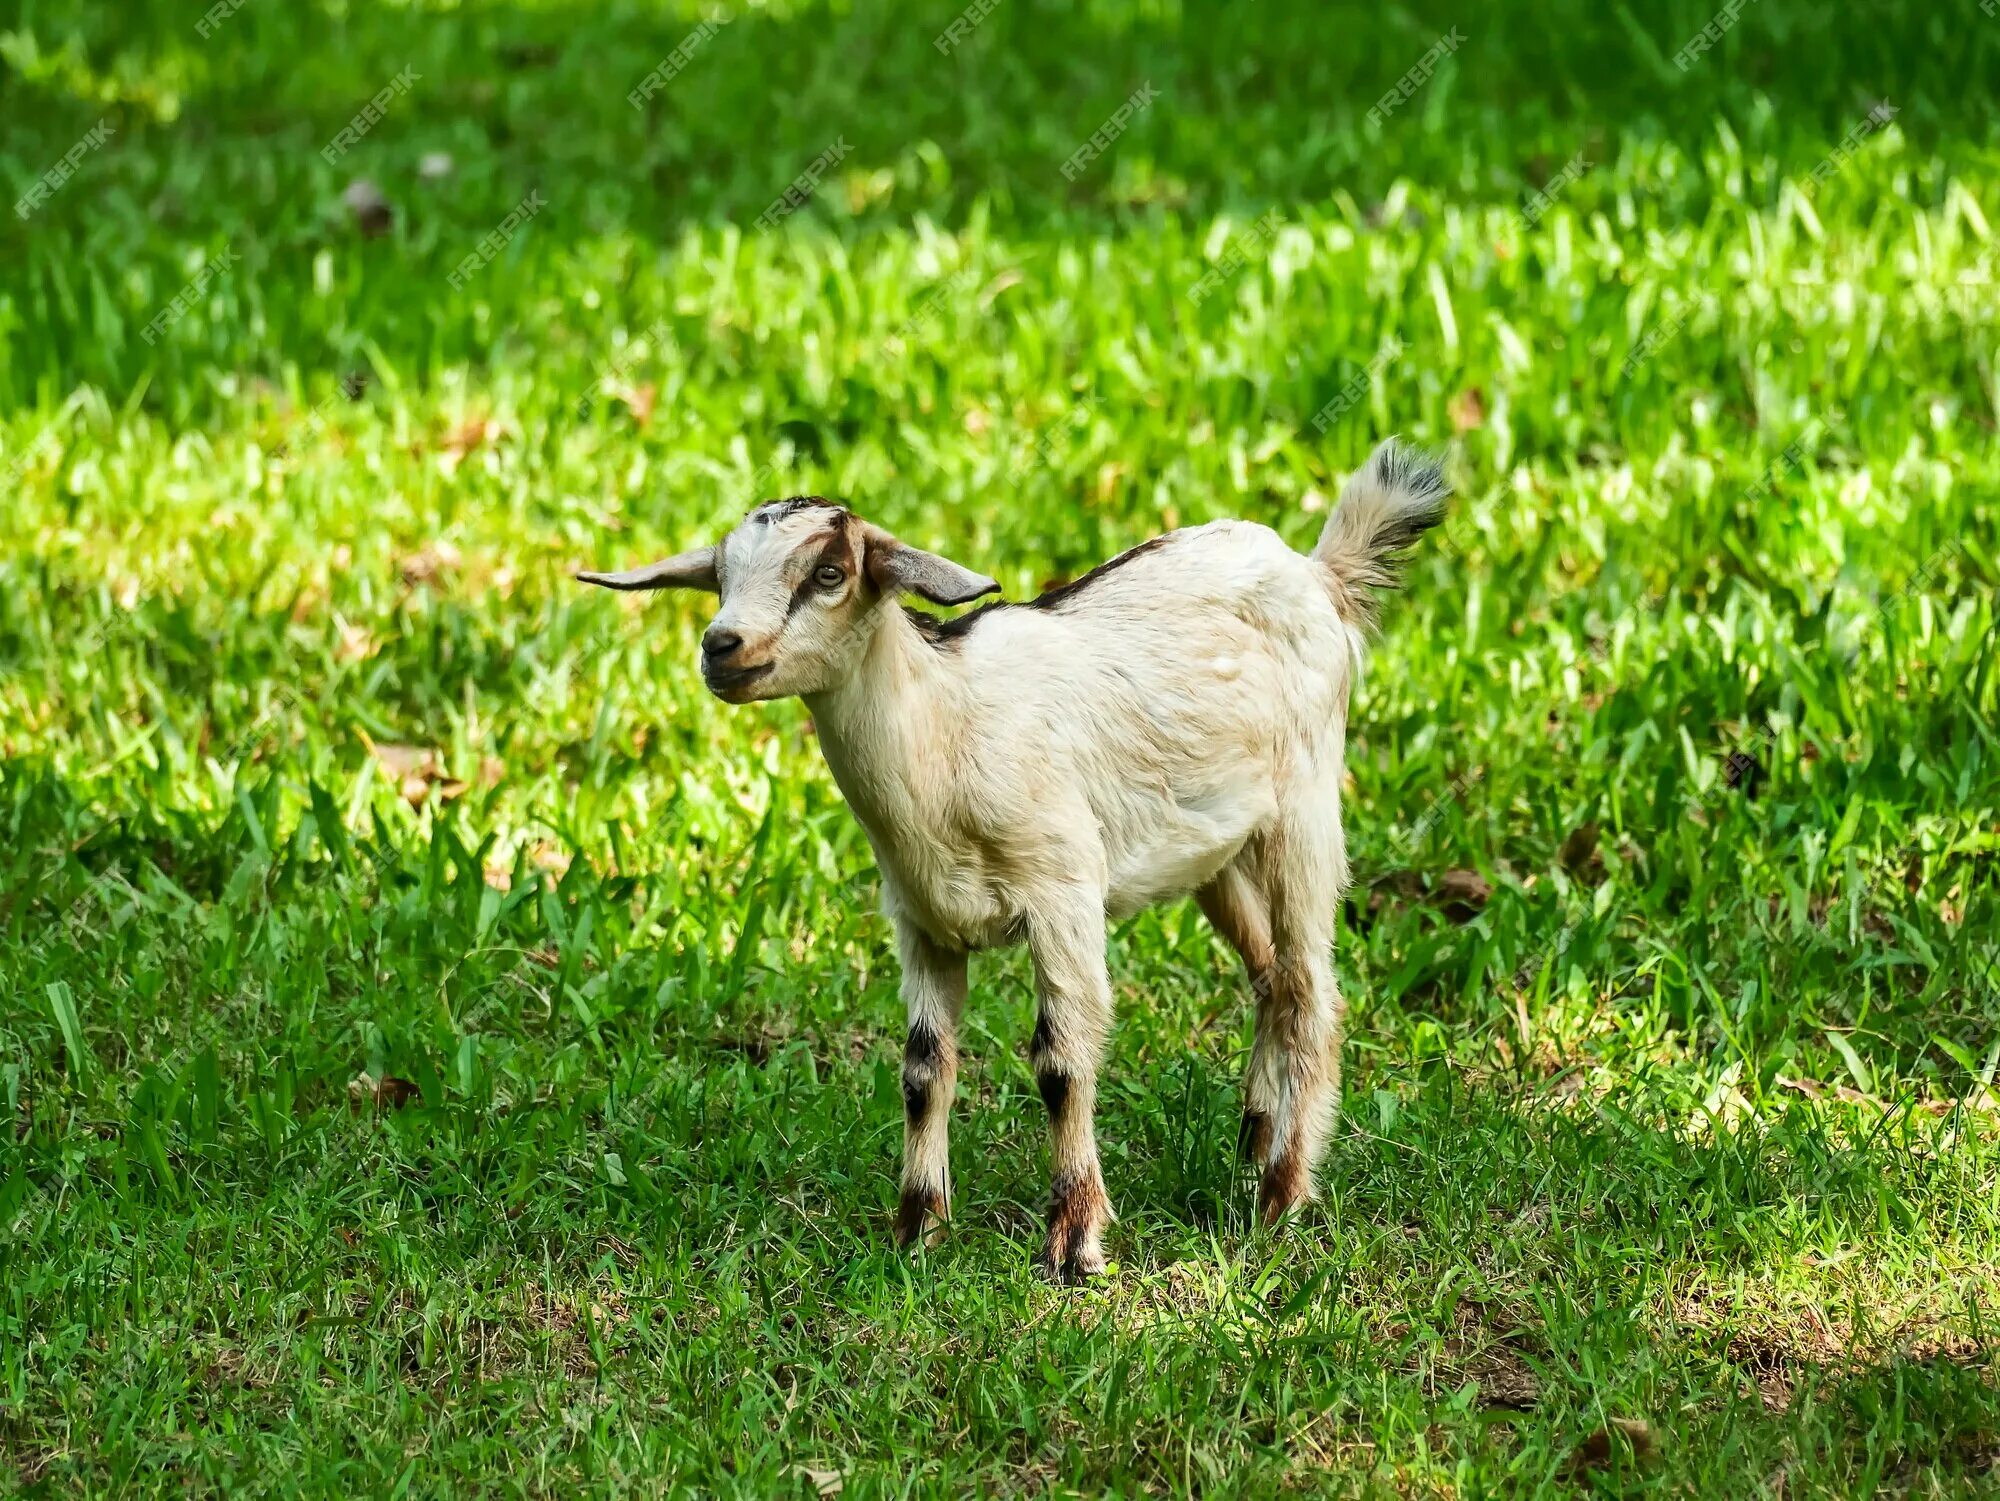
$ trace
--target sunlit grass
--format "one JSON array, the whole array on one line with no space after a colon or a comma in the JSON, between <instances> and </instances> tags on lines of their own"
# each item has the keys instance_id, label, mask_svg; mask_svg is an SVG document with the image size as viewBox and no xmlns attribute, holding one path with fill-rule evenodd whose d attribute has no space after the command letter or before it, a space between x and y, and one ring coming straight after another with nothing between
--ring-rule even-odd
<instances>
[{"instance_id":1,"label":"sunlit grass","mask_svg":"<svg viewBox=\"0 0 2000 1501\"><path fill-rule=\"evenodd\" d=\"M197 10L29 6L1 45L0 166L16 199L100 118L118 127L41 210L0 232L0 1091L0 1476L69 1491L781 1493L947 1491L1982 1495L2000 1457L1991 1339L2000 1279L2000 961L1996 932L1994 211L1993 37L1929 12L1852 19L1767 0L1685 77L1668 60L1713 10L1497 12L1382 126L1364 114L1453 18L1003 3L948 55L932 43L956 12L742 7L642 111L624 96L701 18L628 6L285 8L254 0L199 37ZM797 705L725 709L691 671L699 602L586 595L568 577L711 537L758 497L815 490L994 574L1019 599L1169 526L1248 515L1305 544L1352 464L1389 431L1450 450L1458 507L1393 602L1354 714L1347 819L1356 872L1336 960L1351 1005L1346 1111L1315 1210L1276 1235L1255 1229L1232 1152L1249 1015L1240 975L1191 905L1142 915L1112 934L1120 1024L1100 1103L1116 1275L1076 1292L1029 1273L1044 1172L1024 956L975 961L948 1240L912 1262L886 1236L900 1125L896 967L869 860ZM852 153L776 234L746 227L814 155L843 135ZM1161 96L1074 186L1059 164L1146 78ZM346 157L319 150L403 66L423 77ZM531 189L548 204L457 290L450 274ZM1882 98L1899 110L1821 184L1812 173ZM240 256L149 343L142 331L224 249ZM365 176L394 211L371 239L340 195ZM1520 206L1581 152L1587 165L1529 225Z\"/></svg>"}]
</instances>

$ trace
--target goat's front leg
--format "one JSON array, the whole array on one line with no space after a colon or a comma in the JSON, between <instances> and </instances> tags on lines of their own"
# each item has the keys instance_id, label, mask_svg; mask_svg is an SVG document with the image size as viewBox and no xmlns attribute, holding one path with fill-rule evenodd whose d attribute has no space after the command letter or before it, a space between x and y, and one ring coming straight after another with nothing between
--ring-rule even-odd
<instances>
[{"instance_id":1,"label":"goat's front leg","mask_svg":"<svg viewBox=\"0 0 2000 1501\"><path fill-rule=\"evenodd\" d=\"M948 1122L957 1069L956 1033L967 987L967 956L938 946L906 919L897 922L902 964L902 991L908 1015L904 1055L905 1151L895 1233L899 1246L908 1247L921 1237L935 1239L949 1215L951 1192L949 1165Z\"/></svg>"},{"instance_id":2,"label":"goat's front leg","mask_svg":"<svg viewBox=\"0 0 2000 1501\"><path fill-rule=\"evenodd\" d=\"M1029 923L1029 944L1037 973L1038 1013L1030 1048L1031 1062L1051 1126L1051 1188L1048 1239L1040 1260L1045 1272L1070 1283L1104 1271L1101 1231L1113 1217L1101 1174L1093 1127L1095 1083L1113 1018L1105 952L1104 912L1101 897L1093 892L1070 892L1058 905L1041 910Z\"/></svg>"}]
</instances>

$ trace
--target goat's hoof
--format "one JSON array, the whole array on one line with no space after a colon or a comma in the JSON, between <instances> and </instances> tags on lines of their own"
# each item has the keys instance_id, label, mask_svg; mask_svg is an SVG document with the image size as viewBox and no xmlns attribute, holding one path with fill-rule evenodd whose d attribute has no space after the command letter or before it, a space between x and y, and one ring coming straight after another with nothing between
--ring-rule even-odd
<instances>
[{"instance_id":1,"label":"goat's hoof","mask_svg":"<svg viewBox=\"0 0 2000 1501\"><path fill-rule=\"evenodd\" d=\"M1106 1274L1107 1260L1100 1246L1095 1245L1060 1247L1052 1240L1037 1258L1037 1268L1050 1280L1066 1286L1075 1286Z\"/></svg>"},{"instance_id":2,"label":"goat's hoof","mask_svg":"<svg viewBox=\"0 0 2000 1501\"><path fill-rule=\"evenodd\" d=\"M1311 1180L1290 1153L1284 1153L1268 1165L1261 1180L1258 1198L1259 1217L1266 1227L1275 1226L1295 1213L1311 1196Z\"/></svg>"},{"instance_id":3,"label":"goat's hoof","mask_svg":"<svg viewBox=\"0 0 2000 1501\"><path fill-rule=\"evenodd\" d=\"M1296 1217L1304 1201L1301 1197L1288 1200L1264 1199L1260 1194L1260 1221L1265 1228L1274 1228Z\"/></svg>"},{"instance_id":4,"label":"goat's hoof","mask_svg":"<svg viewBox=\"0 0 2000 1501\"><path fill-rule=\"evenodd\" d=\"M899 1249L908 1250L937 1245L944 1235L948 1214L948 1205L941 1194L928 1190L905 1188L900 1198L894 1221L894 1234Z\"/></svg>"}]
</instances>

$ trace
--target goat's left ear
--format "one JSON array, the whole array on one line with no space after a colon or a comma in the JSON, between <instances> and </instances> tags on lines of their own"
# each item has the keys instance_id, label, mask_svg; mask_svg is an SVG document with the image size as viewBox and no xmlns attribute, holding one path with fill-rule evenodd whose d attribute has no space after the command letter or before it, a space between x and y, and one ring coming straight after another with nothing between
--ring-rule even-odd
<instances>
[{"instance_id":1,"label":"goat's left ear","mask_svg":"<svg viewBox=\"0 0 2000 1501\"><path fill-rule=\"evenodd\" d=\"M964 604L1000 589L998 582L941 556L908 546L876 526L864 526L865 570L870 580L883 593L911 592L939 606Z\"/></svg>"}]
</instances>

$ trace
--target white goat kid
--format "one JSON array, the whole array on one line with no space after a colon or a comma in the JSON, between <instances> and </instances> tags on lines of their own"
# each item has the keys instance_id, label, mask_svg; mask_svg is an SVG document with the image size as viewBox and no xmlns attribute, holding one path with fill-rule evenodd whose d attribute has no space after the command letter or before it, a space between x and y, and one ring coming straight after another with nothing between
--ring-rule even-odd
<instances>
[{"instance_id":1,"label":"white goat kid","mask_svg":"<svg viewBox=\"0 0 2000 1501\"><path fill-rule=\"evenodd\" d=\"M760 506L721 542L630 572L578 576L615 589L695 588L719 593L722 606L701 640L706 685L731 704L800 694L808 702L828 765L874 848L901 952L908 1027L904 1064L907 1146L895 1232L905 1246L944 1223L951 1201L947 1132L970 951L1026 941L1035 964L1039 1007L1029 1054L1052 1125L1052 1188L1044 1266L1065 1281L1102 1271L1101 1233L1111 1217L1092 1130L1095 1080L1112 1022L1104 923L1190 892L1247 964L1257 1002L1240 1146L1262 1169L1259 1208L1268 1223L1307 1198L1338 1101L1343 1009L1331 962L1335 913L1348 873L1340 814L1346 711L1373 610L1372 589L1393 583L1392 558L1441 519L1447 492L1436 463L1413 457L1389 441L1351 481L1308 557L1259 524L1227 520L1160 536L1026 605L994 604L951 621L896 607L901 593L955 606L998 590L994 580L904 543L824 499L796 498Z\"/></svg>"}]
</instances>

